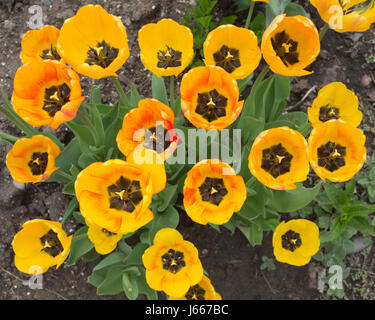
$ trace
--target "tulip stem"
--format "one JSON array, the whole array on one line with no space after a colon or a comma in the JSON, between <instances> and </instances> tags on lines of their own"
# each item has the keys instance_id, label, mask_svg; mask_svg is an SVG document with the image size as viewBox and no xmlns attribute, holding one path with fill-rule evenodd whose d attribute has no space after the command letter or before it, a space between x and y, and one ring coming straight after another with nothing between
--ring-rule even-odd
<instances>
[{"instance_id":1,"label":"tulip stem","mask_svg":"<svg viewBox=\"0 0 375 320\"><path fill-rule=\"evenodd\" d=\"M175 96L174 92L175 86L174 75L173 75L169 77L170 79L170 105L171 109L175 112L176 111L175 108Z\"/></svg>"},{"instance_id":2,"label":"tulip stem","mask_svg":"<svg viewBox=\"0 0 375 320\"><path fill-rule=\"evenodd\" d=\"M246 21L245 26L244 28L248 29L250 25L251 20L253 13L255 5L255 2L251 1L250 3L250 7L248 13L248 15Z\"/></svg>"},{"instance_id":3,"label":"tulip stem","mask_svg":"<svg viewBox=\"0 0 375 320\"><path fill-rule=\"evenodd\" d=\"M120 97L121 102L127 107L130 107L130 104L126 96L126 94L123 89L120 82L119 81L117 77L113 76L111 76L111 79Z\"/></svg>"},{"instance_id":4,"label":"tulip stem","mask_svg":"<svg viewBox=\"0 0 375 320\"><path fill-rule=\"evenodd\" d=\"M265 65L267 66L263 68L261 72L256 79L253 85L251 90L255 92L256 87L259 85L259 84L264 78L269 71L270 69L269 65Z\"/></svg>"},{"instance_id":5,"label":"tulip stem","mask_svg":"<svg viewBox=\"0 0 375 320\"><path fill-rule=\"evenodd\" d=\"M13 145L19 138L14 136L0 131L0 141L6 142Z\"/></svg>"},{"instance_id":6,"label":"tulip stem","mask_svg":"<svg viewBox=\"0 0 375 320\"><path fill-rule=\"evenodd\" d=\"M329 29L330 28L329 24L326 23L322 28L319 33L319 38L321 42L322 40Z\"/></svg>"}]
</instances>

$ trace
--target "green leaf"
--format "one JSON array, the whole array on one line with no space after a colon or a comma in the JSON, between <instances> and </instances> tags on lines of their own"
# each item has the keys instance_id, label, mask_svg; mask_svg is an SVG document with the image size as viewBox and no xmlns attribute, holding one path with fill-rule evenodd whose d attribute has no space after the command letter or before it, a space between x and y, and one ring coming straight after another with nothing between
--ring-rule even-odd
<instances>
[{"instance_id":1,"label":"green leaf","mask_svg":"<svg viewBox=\"0 0 375 320\"><path fill-rule=\"evenodd\" d=\"M142 264L142 256L148 245L147 245L143 243L138 243L133 249L132 251L126 259L125 261L126 265L131 265L136 264L134 265L141 264Z\"/></svg>"},{"instance_id":2,"label":"green leaf","mask_svg":"<svg viewBox=\"0 0 375 320\"><path fill-rule=\"evenodd\" d=\"M196 22L202 26L204 28L208 28L212 18L212 16L203 16L205 17L200 17L196 19Z\"/></svg>"},{"instance_id":3,"label":"green leaf","mask_svg":"<svg viewBox=\"0 0 375 320\"><path fill-rule=\"evenodd\" d=\"M100 87L96 86L92 86L90 93L90 102L92 102L94 104L100 104L102 103Z\"/></svg>"},{"instance_id":4,"label":"green leaf","mask_svg":"<svg viewBox=\"0 0 375 320\"><path fill-rule=\"evenodd\" d=\"M167 105L169 105L167 93L164 80L161 76L160 78L153 74L152 77L152 97Z\"/></svg>"},{"instance_id":5,"label":"green leaf","mask_svg":"<svg viewBox=\"0 0 375 320\"><path fill-rule=\"evenodd\" d=\"M238 129L241 129L241 135L244 142L250 141L256 138L258 134L262 131L263 131L264 127L265 124L263 120L260 120L255 118L251 116L243 116L245 117L241 117L238 123Z\"/></svg>"},{"instance_id":6,"label":"green leaf","mask_svg":"<svg viewBox=\"0 0 375 320\"><path fill-rule=\"evenodd\" d=\"M145 272L146 271L142 268L140 268L141 275L136 277L138 292L142 294L145 294L149 300L157 300L158 298L157 292L149 287L149 286L146 281Z\"/></svg>"},{"instance_id":7,"label":"green leaf","mask_svg":"<svg viewBox=\"0 0 375 320\"><path fill-rule=\"evenodd\" d=\"M123 291L122 280L122 276L126 268L125 266L121 265L116 265L111 267L110 267L103 281L99 286L97 290L97 294L100 295L112 295L117 294Z\"/></svg>"},{"instance_id":8,"label":"green leaf","mask_svg":"<svg viewBox=\"0 0 375 320\"><path fill-rule=\"evenodd\" d=\"M129 300L136 300L136 299L138 296L138 286L137 281L135 276L127 273L125 271L122 276L122 286L124 291L126 295Z\"/></svg>"},{"instance_id":9,"label":"green leaf","mask_svg":"<svg viewBox=\"0 0 375 320\"><path fill-rule=\"evenodd\" d=\"M307 17L307 13L304 8L300 5L295 3L289 3L286 7L284 11L284 14L285 12L287 16L292 16L301 15Z\"/></svg>"},{"instance_id":10,"label":"green leaf","mask_svg":"<svg viewBox=\"0 0 375 320\"><path fill-rule=\"evenodd\" d=\"M321 188L321 184L320 182L312 188L306 188L299 184L298 188L293 190L280 191L276 190L272 190L273 198L266 204L271 208L279 212L283 212L284 213L296 211L308 205L318 194Z\"/></svg>"},{"instance_id":11,"label":"green leaf","mask_svg":"<svg viewBox=\"0 0 375 320\"><path fill-rule=\"evenodd\" d=\"M121 263L123 262L127 255L125 253L118 251L117 252L113 252L105 257L101 262L94 267L93 271L97 271L103 269L103 268L107 268L110 266Z\"/></svg>"},{"instance_id":12,"label":"green leaf","mask_svg":"<svg viewBox=\"0 0 375 320\"><path fill-rule=\"evenodd\" d=\"M69 170L73 164L77 164L78 160L78 159L82 153L81 149L80 148L79 141L77 137L74 137L69 143L62 151L56 159L55 163L56 167L57 167L61 168L58 170L68 171L70 171ZM54 172L49 180L50 181L57 181Z\"/></svg>"},{"instance_id":13,"label":"green leaf","mask_svg":"<svg viewBox=\"0 0 375 320\"><path fill-rule=\"evenodd\" d=\"M118 246L119 248L124 254L129 255L132 250L132 248L125 242L124 235L123 238L119 241Z\"/></svg>"},{"instance_id":14,"label":"green leaf","mask_svg":"<svg viewBox=\"0 0 375 320\"><path fill-rule=\"evenodd\" d=\"M323 243L332 241L338 238L341 234L345 228L347 224L347 220L342 218L342 216L337 216L332 222L330 229L327 233L326 231L320 233L319 238L320 236L320 242Z\"/></svg>"},{"instance_id":15,"label":"green leaf","mask_svg":"<svg viewBox=\"0 0 375 320\"><path fill-rule=\"evenodd\" d=\"M252 223L248 226L239 226L240 231L243 233L248 240L249 242L252 246L259 245L262 243L263 235L263 231L260 226L259 226L254 223Z\"/></svg>"},{"instance_id":16,"label":"green leaf","mask_svg":"<svg viewBox=\"0 0 375 320\"><path fill-rule=\"evenodd\" d=\"M62 192L65 194L73 196L75 196L74 181L72 181L65 185L65 186Z\"/></svg>"},{"instance_id":17,"label":"green leaf","mask_svg":"<svg viewBox=\"0 0 375 320\"><path fill-rule=\"evenodd\" d=\"M375 205L371 205L363 203L360 203L356 204L349 204L345 205L342 207L343 213L345 213L348 217L349 218L357 216L361 216L366 217L370 214L375 212Z\"/></svg>"},{"instance_id":18,"label":"green leaf","mask_svg":"<svg viewBox=\"0 0 375 320\"><path fill-rule=\"evenodd\" d=\"M79 211L75 211L74 213L73 211L73 216L77 222L81 223L85 225L86 224L85 221L84 217L82 215Z\"/></svg>"},{"instance_id":19,"label":"green leaf","mask_svg":"<svg viewBox=\"0 0 375 320\"><path fill-rule=\"evenodd\" d=\"M88 227L84 227L80 228L74 235L71 243L70 252L69 256L66 262L68 266L74 265L80 258L88 252L94 247L92 243L88 238L87 233Z\"/></svg>"},{"instance_id":20,"label":"green leaf","mask_svg":"<svg viewBox=\"0 0 375 320\"><path fill-rule=\"evenodd\" d=\"M344 190L343 190L339 187L337 187L334 183L327 181L327 182L323 184L323 186L328 198L333 206L338 210L340 211L342 210L342 206L346 204L348 200L345 194Z\"/></svg>"},{"instance_id":21,"label":"green leaf","mask_svg":"<svg viewBox=\"0 0 375 320\"><path fill-rule=\"evenodd\" d=\"M73 213L78 207L78 202L76 198L77 197L73 197L69 203L66 209L62 219L62 224L65 224L67 220L71 217Z\"/></svg>"},{"instance_id":22,"label":"green leaf","mask_svg":"<svg viewBox=\"0 0 375 320\"><path fill-rule=\"evenodd\" d=\"M177 193L176 193L178 185L172 185L167 187L164 190L158 194L159 199L161 199L161 204L159 205L157 209L159 212L163 212L169 206L173 206L174 203L173 200L174 198L174 202L177 199Z\"/></svg>"},{"instance_id":23,"label":"green leaf","mask_svg":"<svg viewBox=\"0 0 375 320\"><path fill-rule=\"evenodd\" d=\"M89 128L85 125L81 125L71 121L67 123L66 124L71 131L73 131L74 135L78 138L80 147L81 147L81 151L84 152L91 153L91 151L89 147L92 145L93 147L96 143L95 140Z\"/></svg>"},{"instance_id":24,"label":"green leaf","mask_svg":"<svg viewBox=\"0 0 375 320\"><path fill-rule=\"evenodd\" d=\"M237 83L239 88L239 92L242 93L245 88L246 88L253 77L254 75L252 72L250 75L243 79L237 80Z\"/></svg>"}]
</instances>

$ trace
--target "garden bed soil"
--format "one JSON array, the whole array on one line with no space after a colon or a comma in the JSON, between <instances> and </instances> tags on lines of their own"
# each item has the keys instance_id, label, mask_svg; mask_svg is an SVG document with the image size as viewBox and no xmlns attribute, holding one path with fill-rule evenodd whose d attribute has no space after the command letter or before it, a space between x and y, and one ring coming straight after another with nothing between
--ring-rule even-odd
<instances>
[{"instance_id":1,"label":"garden bed soil","mask_svg":"<svg viewBox=\"0 0 375 320\"><path fill-rule=\"evenodd\" d=\"M252 247L238 230L232 235L225 227L220 234L209 226L202 226L193 222L186 215L181 214L178 230L199 249L201 260L215 287L224 299L317 299L326 298L317 289L316 269L312 263L301 268L275 262L276 270L261 270L262 256L272 257L272 232L265 232L263 245ZM14 184L5 165L5 157L11 146L0 143L0 282L1 286L0 299L126 299L124 294L113 296L97 296L95 287L88 283L87 279L98 260L88 263L79 262L71 267L62 266L57 271L53 268L43 275L43 290L31 289L23 283L30 277L18 271L13 264L14 256L11 244L13 237L25 221L37 218L59 220L71 198L61 193L62 186L55 183L45 183L21 185ZM316 72L309 76L295 79L292 84L292 94L288 102L288 109L306 111L319 89L330 82L342 81L359 96L362 111L366 109L364 124L370 128L374 128L375 84L375 27L363 34L339 34L329 30L323 42L321 54L311 67ZM0 5L0 85L10 97L14 75L21 62L19 58L21 36L29 29L26 23L30 18L28 7L38 4L43 8L44 23L61 27L64 20L75 14L79 7L92 1L55 0L23 1L5 0ZM151 73L140 63L137 32L144 24L168 17L178 21L188 7L196 5L196 0L160 1L151 0L113 1L95 1L109 12L120 17L127 29L131 56L119 72L119 79L126 90L129 82L134 82L143 96L150 97ZM368 249L367 255L360 253L351 255L348 260L358 276L349 278L346 283L347 297L351 299L364 299L370 297L367 278L363 280L363 269L373 272L375 268L374 250ZM100 86L106 103L113 103L119 96L108 79L94 80L82 77L83 94L87 96L93 84ZM231 0L221 0L214 10L214 18L238 14L237 26L245 20L247 12L235 13L235 8ZM0 130L19 136L23 134L0 113ZM314 8L303 1L305 7L319 28L323 25ZM70 141L71 134L64 125L57 130L58 137L64 142ZM371 130L366 132L368 154L372 154L374 147L374 135ZM72 220L66 224L65 230L70 233L80 227ZM258 3L257 8L263 6ZM301 101L308 92L308 96Z\"/></svg>"}]
</instances>

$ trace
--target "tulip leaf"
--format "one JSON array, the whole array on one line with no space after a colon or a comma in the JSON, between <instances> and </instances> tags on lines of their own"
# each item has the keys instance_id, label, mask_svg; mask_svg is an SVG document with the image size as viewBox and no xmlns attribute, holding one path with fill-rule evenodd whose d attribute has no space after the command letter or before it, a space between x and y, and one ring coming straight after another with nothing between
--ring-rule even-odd
<instances>
[{"instance_id":1,"label":"tulip leaf","mask_svg":"<svg viewBox=\"0 0 375 320\"><path fill-rule=\"evenodd\" d=\"M122 274L122 284L123 290L125 294L129 300L136 300L136 299L138 296L138 286L136 278L132 275L126 272Z\"/></svg>"},{"instance_id":2,"label":"tulip leaf","mask_svg":"<svg viewBox=\"0 0 375 320\"><path fill-rule=\"evenodd\" d=\"M63 216L62 221L61 223L63 224L71 217L73 213L78 207L78 202L76 198L77 197L73 197L71 201L69 203L65 212Z\"/></svg>"},{"instance_id":3,"label":"tulip leaf","mask_svg":"<svg viewBox=\"0 0 375 320\"><path fill-rule=\"evenodd\" d=\"M177 189L178 185L171 185L167 187L164 190L159 193L158 192L158 197L161 201L159 206L157 207L157 211L162 212L166 210L168 206L173 206L173 205L177 199Z\"/></svg>"},{"instance_id":4,"label":"tulip leaf","mask_svg":"<svg viewBox=\"0 0 375 320\"><path fill-rule=\"evenodd\" d=\"M134 247L132 251L129 255L125 260L125 264L128 265L133 265L142 264L142 256L148 245L145 244L140 242Z\"/></svg>"},{"instance_id":5,"label":"tulip leaf","mask_svg":"<svg viewBox=\"0 0 375 320\"><path fill-rule=\"evenodd\" d=\"M97 294L100 295L112 295L117 294L123 291L122 280L122 276L126 267L123 265L116 265L109 268L104 279L97 289Z\"/></svg>"},{"instance_id":6,"label":"tulip leaf","mask_svg":"<svg viewBox=\"0 0 375 320\"><path fill-rule=\"evenodd\" d=\"M74 265L81 257L87 253L94 247L92 243L89 239L87 235L87 233L88 227L84 227L80 228L74 235L71 243L70 252L68 259L65 263L69 266Z\"/></svg>"},{"instance_id":7,"label":"tulip leaf","mask_svg":"<svg viewBox=\"0 0 375 320\"><path fill-rule=\"evenodd\" d=\"M263 237L263 232L262 228L258 225L250 222L247 226L242 225L238 226L239 229L244 235L252 246L258 245L262 243Z\"/></svg>"},{"instance_id":8,"label":"tulip leaf","mask_svg":"<svg viewBox=\"0 0 375 320\"><path fill-rule=\"evenodd\" d=\"M249 83L252 79L254 75L252 72L251 74L246 77L247 78L237 80L238 88L239 88L239 92L242 93L248 85Z\"/></svg>"},{"instance_id":9,"label":"tulip leaf","mask_svg":"<svg viewBox=\"0 0 375 320\"><path fill-rule=\"evenodd\" d=\"M122 252L118 251L117 252L113 252L105 257L101 262L96 265L93 270L94 272L100 270L104 268L108 268L110 266L120 263L125 259L127 255Z\"/></svg>"},{"instance_id":10,"label":"tulip leaf","mask_svg":"<svg viewBox=\"0 0 375 320\"><path fill-rule=\"evenodd\" d=\"M94 86L91 88L90 95L90 102L93 104L100 104L102 103L100 87L96 86Z\"/></svg>"},{"instance_id":11,"label":"tulip leaf","mask_svg":"<svg viewBox=\"0 0 375 320\"><path fill-rule=\"evenodd\" d=\"M157 300L158 298L157 292L149 287L148 283L147 285L145 274L145 270L142 268L140 268L140 271L141 275L136 277L138 292L141 294L145 294L149 300Z\"/></svg>"},{"instance_id":12,"label":"tulip leaf","mask_svg":"<svg viewBox=\"0 0 375 320\"><path fill-rule=\"evenodd\" d=\"M167 105L169 105L168 101L168 97L166 88L164 80L162 77L157 77L154 73L152 76L152 97Z\"/></svg>"},{"instance_id":13,"label":"tulip leaf","mask_svg":"<svg viewBox=\"0 0 375 320\"><path fill-rule=\"evenodd\" d=\"M318 194L321 188L321 182L312 188L306 188L299 184L298 189L281 191L277 190L272 190L273 198L268 201L267 205L271 208L279 212L287 213L288 212L293 212L303 208L309 204Z\"/></svg>"}]
</instances>

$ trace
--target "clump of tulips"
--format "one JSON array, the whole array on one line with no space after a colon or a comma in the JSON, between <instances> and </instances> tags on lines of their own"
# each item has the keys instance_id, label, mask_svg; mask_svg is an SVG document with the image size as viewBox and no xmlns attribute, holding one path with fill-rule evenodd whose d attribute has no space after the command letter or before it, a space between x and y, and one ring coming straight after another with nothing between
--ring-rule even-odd
<instances>
[{"instance_id":1,"label":"clump of tulips","mask_svg":"<svg viewBox=\"0 0 375 320\"><path fill-rule=\"evenodd\" d=\"M342 83L323 84L307 114L300 112L284 112L293 77L307 76L313 72L309 67L320 53L320 35L313 22L304 15L288 16L281 11L265 29L259 47L257 37L251 29L230 25L223 25L209 32L203 46L204 65L187 70L194 56L193 35L190 29L168 18L143 26L138 33L141 63L152 72L152 97L142 97L133 84L128 92L124 91L116 75L131 54L128 47L126 29L119 18L107 12L100 5L86 5L64 22L61 30L49 25L27 32L22 39L20 57L23 64L15 74L12 101L2 94L7 108L0 108L26 135L20 139L1 132L0 139L13 145L6 158L6 164L14 180L23 183L59 182L65 184L64 193L73 196L60 222L36 219L26 222L14 237L15 266L23 273L45 273L51 266L72 265L82 258L87 261L101 257L88 281L98 288L98 294L115 294L123 291L129 299L136 299L139 293L156 300L158 291L164 291L170 299L199 299L214 300L221 299L204 270L195 245L183 239L184 229L176 230L180 215L187 214L196 224L209 225L218 230L223 226L232 231L239 229L252 245L262 244L263 231L272 231L275 260L297 266L306 265L321 247L319 227L310 219L295 219L280 222L281 213L294 212L306 206L317 196L323 183L348 181L361 169L366 159L365 136L358 127L362 119L357 96ZM351 3L342 4L338 1L310 1L325 21L331 24L327 3L336 2L343 15L342 25L332 28L339 32L367 30L375 18L373 4L364 11L354 11ZM99 88L94 86L88 96L82 94L80 76L111 79L121 98L112 105L103 104ZM187 141L192 131L213 135L207 146L212 150L203 157ZM236 168L222 158L223 152L238 153L238 149L223 140L226 129L230 134L239 129L239 164ZM64 125L74 133L74 138L65 146L56 136L36 129L46 125L54 130ZM263 58L266 65L253 83L249 96L241 101L240 94L249 85L254 72ZM72 217L82 225L73 235L66 235L63 224ZM311 188L303 187L311 168L319 178ZM175 78L183 73L179 93L175 94ZM130 236L140 240L132 248L126 241ZM164 82L169 77L169 95ZM349 220L357 215L352 209ZM221 151L215 154L214 145Z\"/></svg>"}]
</instances>

